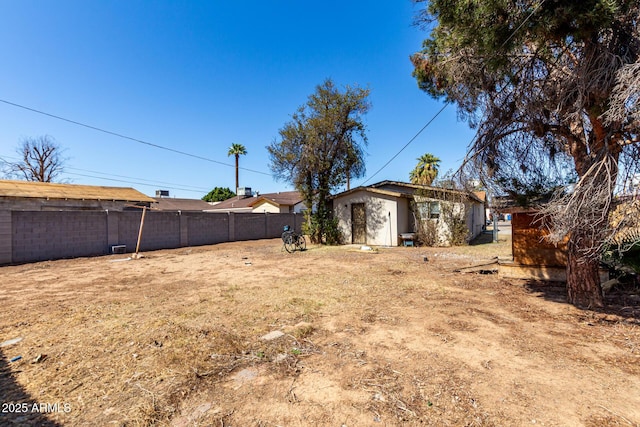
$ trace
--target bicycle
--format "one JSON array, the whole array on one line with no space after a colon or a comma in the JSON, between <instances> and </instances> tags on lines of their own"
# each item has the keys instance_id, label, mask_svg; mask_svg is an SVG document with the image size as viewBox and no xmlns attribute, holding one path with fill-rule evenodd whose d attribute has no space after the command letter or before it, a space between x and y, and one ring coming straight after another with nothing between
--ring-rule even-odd
<instances>
[{"instance_id":1,"label":"bicycle","mask_svg":"<svg viewBox=\"0 0 640 427\"><path fill-rule=\"evenodd\" d=\"M299 234L292 230L290 228L288 225L286 225L282 234L282 237L284 248L288 253L292 253L296 250L302 251L306 250L306 241L303 235Z\"/></svg>"}]
</instances>

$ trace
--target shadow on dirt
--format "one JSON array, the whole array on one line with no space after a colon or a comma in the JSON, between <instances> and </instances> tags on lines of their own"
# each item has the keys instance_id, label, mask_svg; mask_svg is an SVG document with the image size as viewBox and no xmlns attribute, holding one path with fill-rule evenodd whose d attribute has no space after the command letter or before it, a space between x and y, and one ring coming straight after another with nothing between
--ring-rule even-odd
<instances>
[{"instance_id":1,"label":"shadow on dirt","mask_svg":"<svg viewBox=\"0 0 640 427\"><path fill-rule=\"evenodd\" d=\"M471 246L475 246L489 244L493 244L493 233L490 231L484 231L481 233L468 243ZM506 234L498 233L498 243L506 242L508 239Z\"/></svg>"},{"instance_id":2,"label":"shadow on dirt","mask_svg":"<svg viewBox=\"0 0 640 427\"><path fill-rule=\"evenodd\" d=\"M493 242L493 237L492 233L486 232L484 232L479 234L479 235L469 242L470 247L471 246L476 246L485 244L489 244Z\"/></svg>"},{"instance_id":3,"label":"shadow on dirt","mask_svg":"<svg viewBox=\"0 0 640 427\"><path fill-rule=\"evenodd\" d=\"M636 285L628 285L615 288L605 295L605 308L586 309L584 310L607 315L615 315L634 320L640 323L640 288ZM550 301L567 304L567 293L565 284L557 282L528 281L524 286L528 291Z\"/></svg>"},{"instance_id":4,"label":"shadow on dirt","mask_svg":"<svg viewBox=\"0 0 640 427\"><path fill-rule=\"evenodd\" d=\"M14 372L9 366L8 360L0 348L0 425L5 426L19 426L60 427L60 424L50 420L46 416L41 410L41 403L34 400L15 380L13 376Z\"/></svg>"}]
</instances>

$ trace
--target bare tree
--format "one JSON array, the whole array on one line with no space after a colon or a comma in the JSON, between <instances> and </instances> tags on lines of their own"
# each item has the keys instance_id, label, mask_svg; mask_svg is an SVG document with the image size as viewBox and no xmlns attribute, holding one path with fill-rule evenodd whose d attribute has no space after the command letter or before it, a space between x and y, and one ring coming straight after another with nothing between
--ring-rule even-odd
<instances>
[{"instance_id":1,"label":"bare tree","mask_svg":"<svg viewBox=\"0 0 640 427\"><path fill-rule=\"evenodd\" d=\"M20 157L19 161L6 163L7 173L10 177L14 177L28 181L45 182L54 182L63 171L65 159L62 155L63 150L54 138L48 135L32 138L24 138L16 150Z\"/></svg>"}]
</instances>

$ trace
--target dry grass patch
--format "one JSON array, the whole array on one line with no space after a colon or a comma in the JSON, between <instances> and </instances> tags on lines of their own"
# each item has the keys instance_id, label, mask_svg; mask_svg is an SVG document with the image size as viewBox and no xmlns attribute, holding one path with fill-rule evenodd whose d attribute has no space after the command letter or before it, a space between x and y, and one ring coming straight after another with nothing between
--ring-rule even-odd
<instances>
[{"instance_id":1,"label":"dry grass patch","mask_svg":"<svg viewBox=\"0 0 640 427\"><path fill-rule=\"evenodd\" d=\"M494 275L455 274L454 269L503 253L506 243L454 248L380 248L377 254L362 253L347 247L314 247L292 254L283 253L278 239L155 252L140 260L119 262L115 256L51 262L1 268L3 309L0 313L0 341L20 336L23 341L4 348L0 376L5 401L66 402L72 411L32 415L21 420L18 414L0 414L0 424L119 425L123 426L276 425L469 425L632 425L640 420L640 349L640 331L636 319L613 313L586 313L548 297L545 288L503 281ZM24 356L20 362L6 362L15 355Z\"/></svg>"}]
</instances>

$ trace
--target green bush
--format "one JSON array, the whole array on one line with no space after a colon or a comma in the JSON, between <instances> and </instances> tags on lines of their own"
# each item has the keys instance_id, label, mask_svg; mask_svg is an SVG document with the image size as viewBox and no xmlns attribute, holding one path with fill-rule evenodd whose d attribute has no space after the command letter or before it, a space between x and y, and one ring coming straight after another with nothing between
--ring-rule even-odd
<instances>
[{"instance_id":1,"label":"green bush","mask_svg":"<svg viewBox=\"0 0 640 427\"><path fill-rule=\"evenodd\" d=\"M413 209L416 215L417 229L417 240L422 244L428 246L438 246L444 243L442 237L452 246L458 246L467 245L469 240L469 231L466 224L464 210L463 209L455 213L455 203L447 201L440 201L440 216L436 219L422 219L421 212L416 202L413 203ZM438 225L446 224L448 230L446 237L438 235Z\"/></svg>"},{"instance_id":2,"label":"green bush","mask_svg":"<svg viewBox=\"0 0 640 427\"><path fill-rule=\"evenodd\" d=\"M622 252L616 247L611 247L604 251L602 262L614 270L623 274L628 273L632 271L636 274L640 274L640 243L638 243L626 251Z\"/></svg>"},{"instance_id":3,"label":"green bush","mask_svg":"<svg viewBox=\"0 0 640 427\"><path fill-rule=\"evenodd\" d=\"M308 235L312 243L318 244L335 245L342 244L343 240L342 234L338 226L338 220L331 215L330 212L323 212L319 211L311 213L309 211L305 211L305 221L302 228L304 234Z\"/></svg>"},{"instance_id":4,"label":"green bush","mask_svg":"<svg viewBox=\"0 0 640 427\"><path fill-rule=\"evenodd\" d=\"M464 216L464 213L455 215L452 213L450 217L448 222L450 234L450 242L452 246L460 246L468 244L469 237L469 233Z\"/></svg>"}]
</instances>

